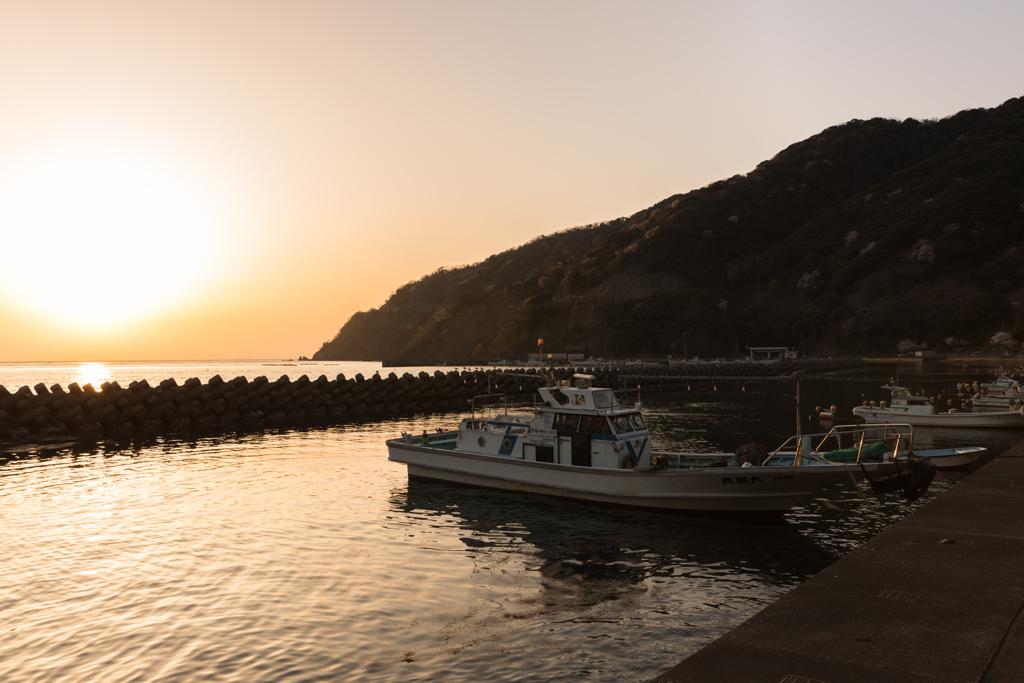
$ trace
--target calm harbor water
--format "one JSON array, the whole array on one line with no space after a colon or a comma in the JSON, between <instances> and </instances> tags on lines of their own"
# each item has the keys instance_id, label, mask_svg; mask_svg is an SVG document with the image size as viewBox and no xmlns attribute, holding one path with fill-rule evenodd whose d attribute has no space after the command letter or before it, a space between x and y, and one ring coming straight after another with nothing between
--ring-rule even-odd
<instances>
[{"instance_id":1,"label":"calm harbor water","mask_svg":"<svg viewBox=\"0 0 1024 683\"><path fill-rule=\"evenodd\" d=\"M403 467L388 462L383 440L401 432L453 425L459 415L448 413L297 431L149 441L6 451L0 471L4 587L0 596L0 681L552 681L557 680L646 681L733 627L910 511L898 498L838 487L796 508L778 524L751 523L603 508L524 495L408 481ZM645 396L657 445L672 449L730 450L750 440L773 446L792 433L796 421L791 384L766 382ZM213 363L129 365L98 369L117 380L266 375L372 374L376 364L318 364L283 366ZM878 400L880 376L803 382L804 405L837 403L847 411L865 393ZM996 454L1024 437L1018 431L919 432L918 445L987 444ZM11 387L72 376L76 367L0 365L0 384ZM945 476L920 504L958 480ZM915 377L923 390L949 381Z\"/></svg>"}]
</instances>

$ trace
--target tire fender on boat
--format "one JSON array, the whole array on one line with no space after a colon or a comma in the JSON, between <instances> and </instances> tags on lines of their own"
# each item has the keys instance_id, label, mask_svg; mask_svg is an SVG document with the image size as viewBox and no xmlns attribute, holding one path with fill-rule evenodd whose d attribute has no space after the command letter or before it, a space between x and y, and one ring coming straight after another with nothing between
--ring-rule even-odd
<instances>
[{"instance_id":1,"label":"tire fender on boat","mask_svg":"<svg viewBox=\"0 0 1024 683\"><path fill-rule=\"evenodd\" d=\"M735 452L737 464L741 466L748 461L753 466L760 466L768 456L767 450L762 444L754 442L742 445Z\"/></svg>"},{"instance_id":2,"label":"tire fender on boat","mask_svg":"<svg viewBox=\"0 0 1024 683\"><path fill-rule=\"evenodd\" d=\"M907 478L903 488L903 494L908 502L914 502L920 497L929 486L934 478L937 470L936 464L925 458L911 460L914 469Z\"/></svg>"},{"instance_id":3,"label":"tire fender on boat","mask_svg":"<svg viewBox=\"0 0 1024 683\"><path fill-rule=\"evenodd\" d=\"M627 453L622 456L619 461L619 469L632 469L638 465L637 459L630 453Z\"/></svg>"}]
</instances>

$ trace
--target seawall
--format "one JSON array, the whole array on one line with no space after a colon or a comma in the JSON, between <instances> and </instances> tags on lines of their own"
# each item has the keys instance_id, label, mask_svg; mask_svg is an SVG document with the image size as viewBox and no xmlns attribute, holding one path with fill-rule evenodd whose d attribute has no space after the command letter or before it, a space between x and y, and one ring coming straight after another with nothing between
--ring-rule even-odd
<instances>
[{"instance_id":1,"label":"seawall","mask_svg":"<svg viewBox=\"0 0 1024 683\"><path fill-rule=\"evenodd\" d=\"M0 444L123 437L135 434L187 433L195 431L252 429L338 423L392 414L438 410L465 410L472 397L490 392L504 394L510 398L529 398L548 376L543 370L533 369L428 372L351 377L342 374L333 379L300 377L293 381L285 375L273 382L263 376L250 380L241 376L227 381L216 375L205 383L194 377L180 384L169 378L152 387L145 379L122 387L116 382L105 382L98 387L86 384L24 386L12 391L0 385ZM621 366L560 367L550 370L556 380L571 378L578 371L596 375L596 384L615 388L638 385L648 390L670 388L684 382L712 384L720 380L745 381L788 377L794 372L815 372L847 368L856 361L807 360L784 363L693 363L676 366Z\"/></svg>"}]
</instances>

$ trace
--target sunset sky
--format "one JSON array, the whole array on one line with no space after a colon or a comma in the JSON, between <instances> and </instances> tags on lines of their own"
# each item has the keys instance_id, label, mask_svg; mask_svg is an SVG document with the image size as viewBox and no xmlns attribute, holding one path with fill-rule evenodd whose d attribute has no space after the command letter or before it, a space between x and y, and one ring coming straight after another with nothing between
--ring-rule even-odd
<instances>
[{"instance_id":1,"label":"sunset sky","mask_svg":"<svg viewBox=\"0 0 1024 683\"><path fill-rule=\"evenodd\" d=\"M670 195L750 170L788 145L854 117L934 118L1024 95L1024 3L1018 2L483 2L291 1L60 2L0 0L0 361L283 358L311 355L356 311L378 306L396 287L446 265L474 262L548 232L634 213Z\"/></svg>"}]
</instances>

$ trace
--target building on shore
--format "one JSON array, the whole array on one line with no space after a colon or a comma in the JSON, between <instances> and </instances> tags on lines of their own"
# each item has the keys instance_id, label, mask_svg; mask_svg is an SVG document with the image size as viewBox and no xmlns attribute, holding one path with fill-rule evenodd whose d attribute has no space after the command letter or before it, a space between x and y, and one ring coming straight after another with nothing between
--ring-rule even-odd
<instances>
[{"instance_id":1,"label":"building on shore","mask_svg":"<svg viewBox=\"0 0 1024 683\"><path fill-rule=\"evenodd\" d=\"M791 347L780 346L776 347L772 346L764 347L746 347L750 353L751 359L755 361L774 360L795 360L798 356L797 352Z\"/></svg>"},{"instance_id":2,"label":"building on shore","mask_svg":"<svg viewBox=\"0 0 1024 683\"><path fill-rule=\"evenodd\" d=\"M547 353L542 354L538 353L532 353L528 354L528 361L540 361L565 362L582 361L586 359L588 348L586 345L566 345L564 351Z\"/></svg>"}]
</instances>

